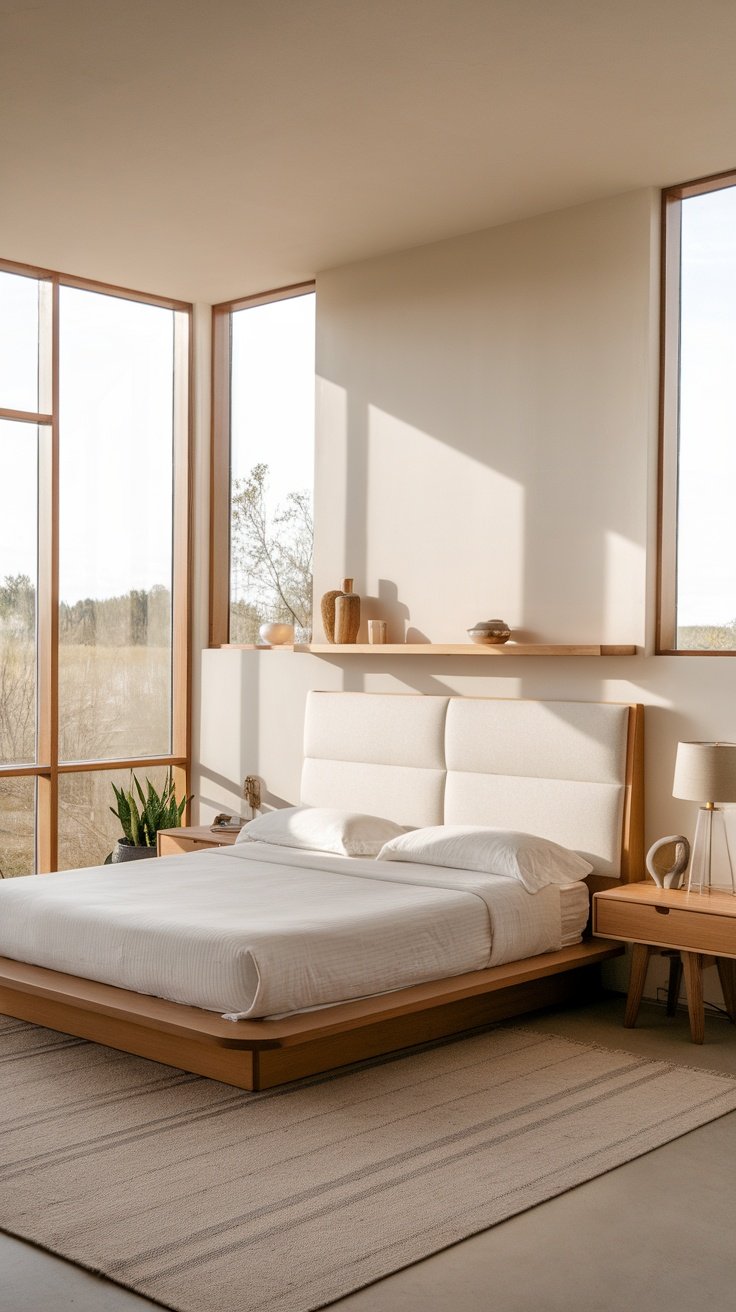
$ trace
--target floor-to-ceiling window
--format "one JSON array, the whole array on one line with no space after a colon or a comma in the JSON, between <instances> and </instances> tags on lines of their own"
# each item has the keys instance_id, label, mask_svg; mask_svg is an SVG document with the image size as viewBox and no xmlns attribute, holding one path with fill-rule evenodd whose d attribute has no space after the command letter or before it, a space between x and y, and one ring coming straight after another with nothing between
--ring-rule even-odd
<instances>
[{"instance_id":1,"label":"floor-to-ceiling window","mask_svg":"<svg viewBox=\"0 0 736 1312\"><path fill-rule=\"evenodd\" d=\"M180 793L185 790L188 747L188 423L190 306L5 263L0 268L0 872L8 876L95 863L104 859L120 830L110 810L112 783L126 781L131 768L159 785L172 767Z\"/></svg>"}]
</instances>

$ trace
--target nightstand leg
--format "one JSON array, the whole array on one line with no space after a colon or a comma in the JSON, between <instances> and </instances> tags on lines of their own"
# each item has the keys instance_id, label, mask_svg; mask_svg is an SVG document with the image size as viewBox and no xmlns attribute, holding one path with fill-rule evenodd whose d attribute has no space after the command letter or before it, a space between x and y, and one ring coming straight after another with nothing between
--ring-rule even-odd
<instances>
[{"instance_id":1,"label":"nightstand leg","mask_svg":"<svg viewBox=\"0 0 736 1312\"><path fill-rule=\"evenodd\" d=\"M736 960L718 957L716 961L718 972L726 1008L732 1022L736 1022Z\"/></svg>"},{"instance_id":2,"label":"nightstand leg","mask_svg":"<svg viewBox=\"0 0 736 1312\"><path fill-rule=\"evenodd\" d=\"M645 984L649 960L653 949L645 944L633 943L629 987L624 1022L624 1027L633 1028L636 1022Z\"/></svg>"},{"instance_id":3,"label":"nightstand leg","mask_svg":"<svg viewBox=\"0 0 736 1312\"><path fill-rule=\"evenodd\" d=\"M690 1023L691 1039L693 1043L702 1044L704 1040L705 1025L703 989L703 959L701 954L682 951L682 954Z\"/></svg>"},{"instance_id":4,"label":"nightstand leg","mask_svg":"<svg viewBox=\"0 0 736 1312\"><path fill-rule=\"evenodd\" d=\"M683 969L682 962L679 951L664 953L669 959L669 975L666 1014L671 1017L676 1016L677 1005L682 981Z\"/></svg>"}]
</instances>

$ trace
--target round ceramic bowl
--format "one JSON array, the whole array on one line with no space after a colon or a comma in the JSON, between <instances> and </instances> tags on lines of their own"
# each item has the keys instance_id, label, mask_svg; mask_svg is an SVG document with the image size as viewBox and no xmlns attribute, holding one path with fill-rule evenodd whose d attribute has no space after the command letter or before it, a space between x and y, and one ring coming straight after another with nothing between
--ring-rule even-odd
<instances>
[{"instance_id":1,"label":"round ceramic bowl","mask_svg":"<svg viewBox=\"0 0 736 1312\"><path fill-rule=\"evenodd\" d=\"M278 646L293 642L294 638L294 625L286 623L268 622L261 625L259 629L259 636L262 642L266 643L273 646Z\"/></svg>"},{"instance_id":2,"label":"round ceramic bowl","mask_svg":"<svg viewBox=\"0 0 736 1312\"><path fill-rule=\"evenodd\" d=\"M511 635L511 630L503 620L491 620L479 623L467 631L469 636L474 643L485 645L500 645L508 641Z\"/></svg>"}]
</instances>

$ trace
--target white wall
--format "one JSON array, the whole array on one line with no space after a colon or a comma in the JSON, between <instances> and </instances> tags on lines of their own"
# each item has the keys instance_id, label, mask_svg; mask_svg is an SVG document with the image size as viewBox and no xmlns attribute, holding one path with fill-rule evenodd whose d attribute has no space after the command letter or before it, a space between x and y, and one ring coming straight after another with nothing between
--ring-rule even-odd
<instances>
[{"instance_id":1,"label":"white wall","mask_svg":"<svg viewBox=\"0 0 736 1312\"><path fill-rule=\"evenodd\" d=\"M671 798L675 745L679 738L736 737L736 662L651 655L655 545L657 365L657 195L647 190L326 273L318 279L318 402L315 597L349 574L367 602L363 611L388 616L396 639L417 634L435 641L464 641L467 626L481 618L500 615L531 640L636 643L643 653L631 658L507 658L489 663L459 658L317 657L279 653L205 652L203 663L201 786L202 815L223 804L236 810L244 773L261 774L275 798L297 800L304 698L309 687L636 701L646 702L647 839L694 828L694 807Z\"/></svg>"}]
</instances>

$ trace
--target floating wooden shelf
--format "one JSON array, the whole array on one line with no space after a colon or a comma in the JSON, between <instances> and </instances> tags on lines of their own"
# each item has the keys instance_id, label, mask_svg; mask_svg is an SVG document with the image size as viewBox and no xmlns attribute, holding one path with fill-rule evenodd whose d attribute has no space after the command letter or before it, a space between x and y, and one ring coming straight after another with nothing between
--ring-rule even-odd
<instances>
[{"instance_id":1,"label":"floating wooden shelf","mask_svg":"<svg viewBox=\"0 0 736 1312\"><path fill-rule=\"evenodd\" d=\"M418 656L468 656L482 658L529 656L599 656L633 655L637 652L634 645L615 646L594 644L557 645L547 644L515 644L510 642L502 645L463 644L405 643L336 645L338 644L312 644L296 647L295 651L312 653L318 655L348 655L395 656L399 655Z\"/></svg>"},{"instance_id":2,"label":"floating wooden shelf","mask_svg":"<svg viewBox=\"0 0 736 1312\"><path fill-rule=\"evenodd\" d=\"M314 654L320 656L333 656L356 655L379 657L404 655L429 657L446 656L468 656L480 658L543 656L565 657L576 656L598 657L605 656L630 656L636 654L637 648L633 645L571 644L570 645L509 643L500 645L408 643L368 644L331 644L325 643L285 645L270 647L260 644L222 644L225 649L260 651L276 651Z\"/></svg>"}]
</instances>

